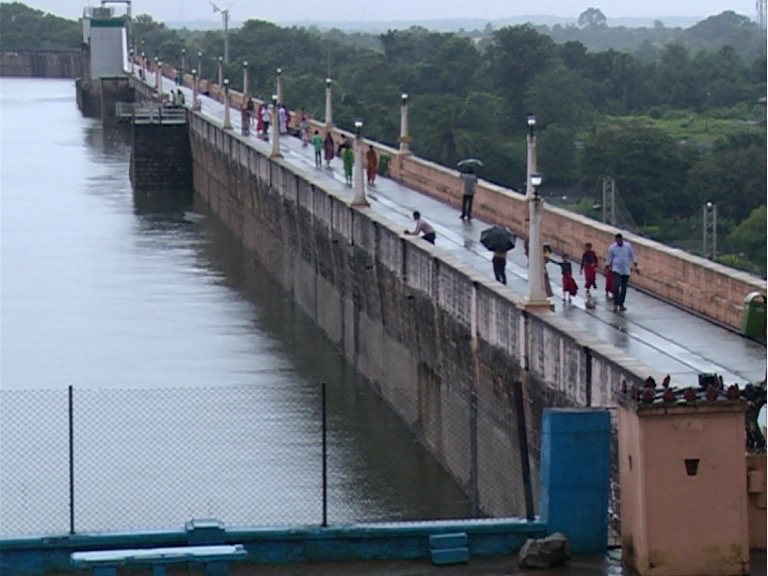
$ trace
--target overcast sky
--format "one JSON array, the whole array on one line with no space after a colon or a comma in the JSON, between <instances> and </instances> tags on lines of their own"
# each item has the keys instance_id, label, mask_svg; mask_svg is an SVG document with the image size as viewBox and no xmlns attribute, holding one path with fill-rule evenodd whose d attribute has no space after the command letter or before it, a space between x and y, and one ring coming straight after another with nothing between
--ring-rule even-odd
<instances>
[{"instance_id":1,"label":"overcast sky","mask_svg":"<svg viewBox=\"0 0 768 576\"><path fill-rule=\"evenodd\" d=\"M610 26L611 17L643 17L663 20L665 16L682 16L705 17L729 10L754 18L755 0L648 0L638 1L616 0L483 0L357 0L353 1L289 0L276 1L252 0L214 0L223 8L230 6L231 21L240 21L255 18L281 22L302 20L339 21L421 20L447 18L472 18L495 19L525 15L544 15L577 18L580 13L590 6L598 7L607 18ZM149 13L156 20L164 21L221 19L213 11L208 0L132 0L133 14ZM41 10L70 18L78 18L89 0L28 0L26 4ZM91 0L90 5L99 6L99 0Z\"/></svg>"}]
</instances>

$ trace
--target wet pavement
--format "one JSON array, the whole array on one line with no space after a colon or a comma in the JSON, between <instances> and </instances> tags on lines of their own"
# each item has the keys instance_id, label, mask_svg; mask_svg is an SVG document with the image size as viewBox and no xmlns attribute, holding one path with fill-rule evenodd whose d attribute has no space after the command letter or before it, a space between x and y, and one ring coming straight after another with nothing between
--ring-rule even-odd
<instances>
[{"instance_id":1,"label":"wet pavement","mask_svg":"<svg viewBox=\"0 0 768 576\"><path fill-rule=\"evenodd\" d=\"M555 297L551 299L555 307L553 314L561 315L582 330L614 346L661 374L671 374L674 385L683 386L698 384L698 373L719 373L727 383L744 383L764 380L766 374L766 347L677 307L655 298L630 286L627 293L627 312L613 313L611 304L598 289L597 308L587 309L581 286L580 292L569 304L561 301L559 267L549 266L549 273ZM437 236L436 246L450 253L493 279L490 253L478 242L481 231L492 224L478 219L467 221L459 219L459 211L428 196L378 175L374 186L367 188L367 196L372 210L390 220L398 227L413 229L412 210L418 210L435 229ZM353 189L344 183L341 160L336 157L329 168L315 168L312 146L303 146L297 137L283 136L279 142L284 159L295 166L297 172L325 178L330 189L352 197ZM509 253L507 267L508 289L519 297L525 296L527 289L527 262L521 242ZM223 104L201 95L203 115L221 123L223 118ZM271 153L272 144L252 135L245 138L266 155ZM240 112L232 108L231 121L235 133L240 134ZM164 90L178 89L172 81L165 79ZM188 105L192 100L191 90L184 88ZM603 288L603 280L600 276L597 287ZM597 251L606 251L607 247L596 246ZM577 276L577 282L583 285L583 279ZM147 77L149 82L153 82L151 72Z\"/></svg>"}]
</instances>

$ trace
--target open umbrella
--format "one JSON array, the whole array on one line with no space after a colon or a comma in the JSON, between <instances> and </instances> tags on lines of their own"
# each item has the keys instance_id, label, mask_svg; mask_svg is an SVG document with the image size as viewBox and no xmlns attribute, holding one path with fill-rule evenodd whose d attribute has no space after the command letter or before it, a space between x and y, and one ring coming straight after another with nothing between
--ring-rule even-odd
<instances>
[{"instance_id":1,"label":"open umbrella","mask_svg":"<svg viewBox=\"0 0 768 576\"><path fill-rule=\"evenodd\" d=\"M456 164L458 168L463 170L472 168L472 169L483 166L483 162L478 159L472 158L469 158L461 160Z\"/></svg>"},{"instance_id":2,"label":"open umbrella","mask_svg":"<svg viewBox=\"0 0 768 576\"><path fill-rule=\"evenodd\" d=\"M481 232L480 240L481 244L489 250L496 252L506 252L513 249L515 245L516 236L507 228L499 226L494 226Z\"/></svg>"}]
</instances>

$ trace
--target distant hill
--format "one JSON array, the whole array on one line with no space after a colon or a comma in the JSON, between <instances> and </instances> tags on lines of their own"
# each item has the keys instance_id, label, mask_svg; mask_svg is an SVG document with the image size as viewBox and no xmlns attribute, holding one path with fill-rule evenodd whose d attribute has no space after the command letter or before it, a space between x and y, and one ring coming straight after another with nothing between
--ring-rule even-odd
<instances>
[{"instance_id":1,"label":"distant hill","mask_svg":"<svg viewBox=\"0 0 768 576\"><path fill-rule=\"evenodd\" d=\"M553 26L557 24L563 26L577 23L577 17L570 18L542 15L525 15L500 19L470 18L460 19L370 21L279 21L275 23L282 26L313 27L322 30L338 29L342 31L376 33L385 32L390 29L406 29L416 25L434 31L483 30L490 21L494 28L530 22L536 25ZM706 17L669 16L656 18L636 18L632 17L614 18L608 17L607 24L613 27L622 26L632 28L652 27L655 21L661 21L666 28L684 28L692 26ZM165 24L171 28L182 28L206 30L221 28L221 20L191 20L189 21L169 21ZM242 21L232 21L229 27L236 28L242 25Z\"/></svg>"}]
</instances>

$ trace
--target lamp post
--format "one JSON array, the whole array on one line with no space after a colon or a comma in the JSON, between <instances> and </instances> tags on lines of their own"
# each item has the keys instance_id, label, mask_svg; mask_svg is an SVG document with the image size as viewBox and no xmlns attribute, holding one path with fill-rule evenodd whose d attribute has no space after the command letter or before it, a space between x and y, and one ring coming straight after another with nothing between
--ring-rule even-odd
<instances>
[{"instance_id":1,"label":"lamp post","mask_svg":"<svg viewBox=\"0 0 768 576\"><path fill-rule=\"evenodd\" d=\"M526 198L530 199L533 193L533 189L534 187L531 181L531 175L536 172L537 168L536 142L535 129L536 119L534 114L528 114L527 119L528 130L527 141L527 163L526 186Z\"/></svg>"},{"instance_id":2,"label":"lamp post","mask_svg":"<svg viewBox=\"0 0 768 576\"><path fill-rule=\"evenodd\" d=\"M244 101L247 101L249 93L249 89L248 66L248 62L244 60L243 65L243 97Z\"/></svg>"},{"instance_id":3,"label":"lamp post","mask_svg":"<svg viewBox=\"0 0 768 576\"><path fill-rule=\"evenodd\" d=\"M218 59L218 83L219 87L223 87L223 58L220 56Z\"/></svg>"},{"instance_id":4,"label":"lamp post","mask_svg":"<svg viewBox=\"0 0 768 576\"><path fill-rule=\"evenodd\" d=\"M184 75L186 71L186 49L182 47L181 54L181 72L179 78L179 85L184 85Z\"/></svg>"},{"instance_id":5,"label":"lamp post","mask_svg":"<svg viewBox=\"0 0 768 576\"><path fill-rule=\"evenodd\" d=\"M363 176L363 143L362 132L363 122L359 119L355 121L355 128L356 132L355 143L354 172L354 197L351 205L368 205L366 197Z\"/></svg>"},{"instance_id":6,"label":"lamp post","mask_svg":"<svg viewBox=\"0 0 768 576\"><path fill-rule=\"evenodd\" d=\"M155 58L154 63L155 87L156 91L159 91L159 59L156 55Z\"/></svg>"},{"instance_id":7,"label":"lamp post","mask_svg":"<svg viewBox=\"0 0 768 576\"><path fill-rule=\"evenodd\" d=\"M282 154L280 152L280 148L279 144L280 134L278 118L279 118L278 111L278 97L275 93L272 98L272 120L270 129L272 133L272 150L270 158L282 158Z\"/></svg>"},{"instance_id":8,"label":"lamp post","mask_svg":"<svg viewBox=\"0 0 768 576\"><path fill-rule=\"evenodd\" d=\"M703 208L703 252L705 257L709 259L714 259L717 254L717 206L710 201L707 201Z\"/></svg>"},{"instance_id":9,"label":"lamp post","mask_svg":"<svg viewBox=\"0 0 768 576\"><path fill-rule=\"evenodd\" d=\"M332 100L332 82L331 78L326 78L326 84L325 117L325 126L328 130L333 127Z\"/></svg>"},{"instance_id":10,"label":"lamp post","mask_svg":"<svg viewBox=\"0 0 768 576\"><path fill-rule=\"evenodd\" d=\"M198 52L197 73L199 79L202 80L202 52Z\"/></svg>"},{"instance_id":11,"label":"lamp post","mask_svg":"<svg viewBox=\"0 0 768 576\"><path fill-rule=\"evenodd\" d=\"M277 94L276 93L278 104L284 104L283 93L282 68L277 68L277 86L276 90Z\"/></svg>"},{"instance_id":12,"label":"lamp post","mask_svg":"<svg viewBox=\"0 0 768 576\"><path fill-rule=\"evenodd\" d=\"M544 274L544 258L541 231L542 205L543 201L539 195L537 189L542 180L541 175L535 172L531 172L528 184L532 195L527 199L529 211L529 244L528 267L528 290L525 302L527 307L543 307L550 308L545 287Z\"/></svg>"},{"instance_id":13,"label":"lamp post","mask_svg":"<svg viewBox=\"0 0 768 576\"><path fill-rule=\"evenodd\" d=\"M401 93L401 119L399 152L402 154L410 154L409 145L410 137L408 133L408 93Z\"/></svg>"},{"instance_id":14,"label":"lamp post","mask_svg":"<svg viewBox=\"0 0 768 576\"><path fill-rule=\"evenodd\" d=\"M141 70L144 72L145 76L147 71L146 58L146 54L142 50L141 55Z\"/></svg>"},{"instance_id":15,"label":"lamp post","mask_svg":"<svg viewBox=\"0 0 768 576\"><path fill-rule=\"evenodd\" d=\"M131 76L135 76L134 59L134 50L132 47L129 51L130 64L131 64L130 70Z\"/></svg>"},{"instance_id":16,"label":"lamp post","mask_svg":"<svg viewBox=\"0 0 768 576\"><path fill-rule=\"evenodd\" d=\"M192 69L193 96L192 94L192 110L195 111L199 110L198 85L198 80L196 71Z\"/></svg>"},{"instance_id":17,"label":"lamp post","mask_svg":"<svg viewBox=\"0 0 768 576\"><path fill-rule=\"evenodd\" d=\"M156 79L158 96L159 95L162 100L163 93L162 78L162 68L163 64L161 60L158 60L157 64Z\"/></svg>"},{"instance_id":18,"label":"lamp post","mask_svg":"<svg viewBox=\"0 0 768 576\"><path fill-rule=\"evenodd\" d=\"M224 90L224 113L223 130L232 130L232 126L230 120L230 110L229 87L229 80L225 78L223 82Z\"/></svg>"}]
</instances>

